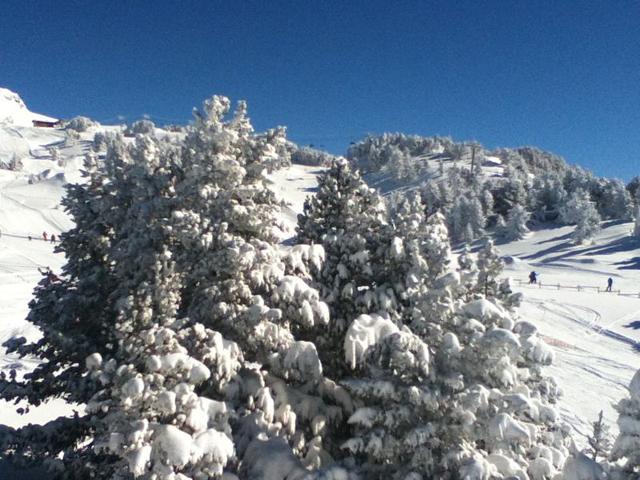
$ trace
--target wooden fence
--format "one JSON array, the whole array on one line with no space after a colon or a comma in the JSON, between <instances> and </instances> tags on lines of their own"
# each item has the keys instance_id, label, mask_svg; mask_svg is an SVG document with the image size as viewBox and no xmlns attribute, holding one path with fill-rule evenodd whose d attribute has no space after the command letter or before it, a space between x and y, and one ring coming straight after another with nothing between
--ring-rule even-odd
<instances>
[{"instance_id":1,"label":"wooden fence","mask_svg":"<svg viewBox=\"0 0 640 480\"><path fill-rule=\"evenodd\" d=\"M533 288L563 290L574 290L578 292L608 293L622 296L635 297L640 298L640 292L624 292L620 290L616 290L608 291L605 287L584 285L563 285L559 283L544 283L540 281L532 284L527 280L515 279L519 286L523 286L524 285Z\"/></svg>"}]
</instances>

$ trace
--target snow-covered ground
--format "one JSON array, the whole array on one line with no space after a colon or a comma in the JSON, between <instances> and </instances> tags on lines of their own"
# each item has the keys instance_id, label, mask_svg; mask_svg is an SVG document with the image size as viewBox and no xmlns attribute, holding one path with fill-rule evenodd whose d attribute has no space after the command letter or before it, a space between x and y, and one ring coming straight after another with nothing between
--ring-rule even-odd
<instances>
[{"instance_id":1,"label":"snow-covered ground","mask_svg":"<svg viewBox=\"0 0 640 480\"><path fill-rule=\"evenodd\" d=\"M526 239L497 246L508 262L506 274L523 283L514 282L516 289L524 293L525 299L520 314L537 325L548 342L555 347L556 359L549 371L556 377L564 392L560 405L561 413L577 433L576 440L582 441L602 408L606 420L615 432L617 415L612 405L626 395L629 382L640 364L640 242L628 236L632 225L628 223L604 223L603 228L592 245L574 246L569 237L574 227L560 227L532 232ZM528 285L528 275L532 271L538 272L538 285ZM613 288L611 293L605 291L608 277L613 278Z\"/></svg>"}]
</instances>

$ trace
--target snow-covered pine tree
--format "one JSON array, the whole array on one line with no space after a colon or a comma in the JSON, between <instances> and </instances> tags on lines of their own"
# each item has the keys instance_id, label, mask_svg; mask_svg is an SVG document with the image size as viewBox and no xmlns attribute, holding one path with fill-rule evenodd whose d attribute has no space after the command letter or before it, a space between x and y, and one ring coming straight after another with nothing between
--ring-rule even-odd
<instances>
[{"instance_id":1,"label":"snow-covered pine tree","mask_svg":"<svg viewBox=\"0 0 640 480\"><path fill-rule=\"evenodd\" d=\"M566 201L567 194L563 185L562 179L558 172L551 171L539 176L534 179L529 198L529 203L533 218L541 222L552 220L558 217L558 210Z\"/></svg>"},{"instance_id":2,"label":"snow-covered pine tree","mask_svg":"<svg viewBox=\"0 0 640 480\"><path fill-rule=\"evenodd\" d=\"M91 473L93 478L132 477L152 477L161 480L173 479L178 475L219 477L228 461L234 458L234 446L228 421L229 413L227 405L221 401L223 388L240 368L242 359L239 348L223 339L220 334L186 318L179 318L181 275L176 272L170 249L172 231L169 222L175 201L175 176L170 173L175 166L173 155L166 151L158 152L158 144L149 137L137 136L135 149L129 149L128 161L122 163L120 181L114 185L114 191L127 192L133 200L127 208L125 221L115 236L111 254L117 286L109 297L118 314L113 328L116 339L116 349L105 356L95 353L86 358L87 376L101 386L88 403L87 409L96 427L91 449L119 458L108 463L109 476L103 468Z\"/></svg>"},{"instance_id":3,"label":"snow-covered pine tree","mask_svg":"<svg viewBox=\"0 0 640 480\"><path fill-rule=\"evenodd\" d=\"M614 479L635 480L640 479L640 370L635 373L630 383L629 388L629 397L621 400L616 406L619 416L617 421L620 432L614 443L611 453L611 459L614 461L623 462L623 464L616 472L617 476L613 476Z\"/></svg>"},{"instance_id":4,"label":"snow-covered pine tree","mask_svg":"<svg viewBox=\"0 0 640 480\"><path fill-rule=\"evenodd\" d=\"M424 317L422 310L427 291L441 275L450 261L449 251L446 246L437 243L442 232L439 228L446 230L443 217L436 213L427 221L424 207L417 192L399 195L390 199L388 216L391 228L382 231L391 239L380 238L380 242L389 244L389 248L385 250L377 282L385 284L392 289L397 300L396 312L388 312L394 317L398 317L401 323L411 324L415 321L421 321Z\"/></svg>"},{"instance_id":5,"label":"snow-covered pine tree","mask_svg":"<svg viewBox=\"0 0 640 480\"><path fill-rule=\"evenodd\" d=\"M494 199L492 194L489 188L489 186L486 182L482 186L482 190L480 193L481 197L481 201L484 213L487 218L493 215Z\"/></svg>"},{"instance_id":6,"label":"snow-covered pine tree","mask_svg":"<svg viewBox=\"0 0 640 480\"><path fill-rule=\"evenodd\" d=\"M592 422L592 432L587 439L589 446L586 452L595 462L599 457L608 458L611 447L611 440L608 426L604 423L603 416L603 411L601 410L596 421Z\"/></svg>"},{"instance_id":7,"label":"snow-covered pine tree","mask_svg":"<svg viewBox=\"0 0 640 480\"><path fill-rule=\"evenodd\" d=\"M316 194L308 197L305 201L303 213L298 216L297 239L298 243L311 243L322 244L325 235L342 231L347 233L356 229L366 230L367 226L359 223L368 219L378 223L384 214L384 206L380 197L362 180L358 171L353 169L345 159L339 158L332 162L330 168L324 172L318 179L318 190Z\"/></svg>"},{"instance_id":8,"label":"snow-covered pine tree","mask_svg":"<svg viewBox=\"0 0 640 480\"><path fill-rule=\"evenodd\" d=\"M511 208L515 205L527 205L527 189L530 185L526 174L519 170L509 165L504 169L504 179L498 182L493 192L494 202L494 212L501 215L506 216Z\"/></svg>"},{"instance_id":9,"label":"snow-covered pine tree","mask_svg":"<svg viewBox=\"0 0 640 480\"><path fill-rule=\"evenodd\" d=\"M455 198L451 210L449 220L453 240L458 241L471 242L475 239L480 238L484 233L484 229L486 222L481 202L475 195L468 196L460 195Z\"/></svg>"},{"instance_id":10,"label":"snow-covered pine tree","mask_svg":"<svg viewBox=\"0 0 640 480\"><path fill-rule=\"evenodd\" d=\"M453 199L453 195L447 181L443 179L437 182L434 181L428 182L422 187L421 194L422 202L425 206L427 215L431 215L439 211L442 213L447 212L450 210Z\"/></svg>"},{"instance_id":11,"label":"snow-covered pine tree","mask_svg":"<svg viewBox=\"0 0 640 480\"><path fill-rule=\"evenodd\" d=\"M315 338L322 362L333 378L341 378L344 367L341 357L344 335L348 324L359 314L374 311L396 312L397 299L392 289L388 289L384 281L380 282L380 275L383 270L382 259L392 237L389 226L386 221L386 209L383 199L361 179L358 172L353 170L343 158L333 164L319 179L319 190L316 196L306 201L304 214L299 216L298 237L310 243L321 242L325 251L325 260L322 268L313 278L319 287L323 298L330 307L330 326ZM383 235L387 242L382 241Z\"/></svg>"},{"instance_id":12,"label":"snow-covered pine tree","mask_svg":"<svg viewBox=\"0 0 640 480\"><path fill-rule=\"evenodd\" d=\"M77 226L64 236L60 247L68 256L64 281L41 285L31 317L44 331L44 339L30 346L14 340L13 349L48 360L24 380L3 376L3 398L24 398L36 404L53 395L88 405L85 415L52 423L43 429L29 428L4 442L3 452L18 452L35 459L57 461L61 453L69 478L112 478L112 472L150 473L150 468L158 478L172 478L182 472L218 477L227 461L229 471L252 471L268 438L281 437L300 471L329 462L320 439L325 423L341 420L340 398L349 398L339 386L325 380L314 344L294 339L289 326L328 322L327 307L301 277L287 274L287 265L273 242L280 231L275 215L279 204L265 185L264 171L286 160L278 157L283 144L282 129L254 136L242 103L235 116L226 121L229 100L218 96L208 101L183 143L174 147L142 136L129 148L118 138L111 140L104 166L87 159L88 182L72 186L65 202Z\"/></svg>"},{"instance_id":13,"label":"snow-covered pine tree","mask_svg":"<svg viewBox=\"0 0 640 480\"><path fill-rule=\"evenodd\" d=\"M577 224L572 237L576 243L583 243L588 241L594 237L600 229L600 222L601 218L596 209L588 194L585 190L579 189L574 192L569 198L565 205L561 206L560 211L560 216L563 221L568 224Z\"/></svg>"},{"instance_id":14,"label":"snow-covered pine tree","mask_svg":"<svg viewBox=\"0 0 640 480\"><path fill-rule=\"evenodd\" d=\"M478 252L477 259L478 276L477 291L481 292L485 297L494 296L498 293L499 277L503 269L503 264L500 259L499 254L491 239L486 239L482 249Z\"/></svg>"},{"instance_id":15,"label":"snow-covered pine tree","mask_svg":"<svg viewBox=\"0 0 640 480\"><path fill-rule=\"evenodd\" d=\"M462 251L458 256L457 263L458 261L458 268L457 270L460 276L460 281L465 290L469 293L473 291L477 283L477 278L478 270L476 266L476 263L472 255L471 250L468 244L465 245Z\"/></svg>"},{"instance_id":16,"label":"snow-covered pine tree","mask_svg":"<svg viewBox=\"0 0 640 480\"><path fill-rule=\"evenodd\" d=\"M616 219L629 220L633 218L633 199L622 181L615 179L611 180L606 180L602 189L601 197L599 202L598 209L601 213L602 217L606 219Z\"/></svg>"},{"instance_id":17,"label":"snow-covered pine tree","mask_svg":"<svg viewBox=\"0 0 640 480\"><path fill-rule=\"evenodd\" d=\"M344 445L344 449L354 455L359 469L364 477L373 479L392 478L486 479L491 478L550 478L561 471L566 454L565 437L551 403L556 400L558 390L554 382L543 375L542 367L552 361L552 352L537 335L535 327L527 322L520 322L498 296L487 299L481 295L467 302L457 276L450 273L439 278L433 285L451 299L448 310L434 309L439 314L431 319L438 324L439 329L426 329L417 336L408 325L400 327L379 315L362 315L352 322L345 339L345 359L352 368L353 376L342 381L356 399L358 407L348 421L353 427L351 438ZM487 260L485 270L492 271Z\"/></svg>"},{"instance_id":18,"label":"snow-covered pine tree","mask_svg":"<svg viewBox=\"0 0 640 480\"><path fill-rule=\"evenodd\" d=\"M502 215L498 214L496 217L496 222L494 230L495 235L498 237L502 237L502 238L506 237L507 233L506 228L506 223L504 218Z\"/></svg>"},{"instance_id":19,"label":"snow-covered pine tree","mask_svg":"<svg viewBox=\"0 0 640 480\"><path fill-rule=\"evenodd\" d=\"M67 259L61 280L52 281L45 276L37 286L27 319L41 330L43 336L35 342L27 343L22 338L12 339L8 351L16 351L20 356L35 358L42 361L33 371L22 378L0 374L0 390L2 398L9 400L25 400L34 406L53 398L61 398L71 403L86 404L100 386L84 376L85 358L94 353L105 356L114 351L116 344L113 328L117 314L116 308L109 299L116 286L110 254L116 234L125 220L128 206L132 202L129 193L115 189L127 149L119 138L114 138L109 147L103 165L98 165L96 157L91 153L86 156L82 173L85 178L84 183L68 185L62 204L74 222L74 228L62 234L56 251L65 253ZM94 429L89 415L80 415L72 419L59 419L48 424L44 430L35 427L23 429L14 435L11 449L27 460L56 462L57 456L62 453L65 464L80 468L100 459L90 460L84 453L92 456L92 449L82 449L78 452L78 445L86 438L91 436Z\"/></svg>"},{"instance_id":20,"label":"snow-covered pine tree","mask_svg":"<svg viewBox=\"0 0 640 480\"><path fill-rule=\"evenodd\" d=\"M529 231L527 225L530 215L522 205L516 205L511 209L509 210L508 217L505 225L504 236L507 240L519 240L525 237L525 236Z\"/></svg>"},{"instance_id":21,"label":"snow-covered pine tree","mask_svg":"<svg viewBox=\"0 0 640 480\"><path fill-rule=\"evenodd\" d=\"M238 457L246 469L254 471L243 458L264 440L278 436L291 442L290 447L311 466L319 466L325 457L321 439L322 425L339 420L340 410L325 404L321 397L330 399L339 394L340 388L325 382L316 348L312 341L297 341L291 331L303 336L328 321L328 309L319 299L318 292L310 288L302 278L289 274L275 241L282 237L281 227L277 218L280 204L266 184L265 172L278 162L277 155L283 144L283 130L268 132L264 135L253 135L244 104L240 104L234 116L226 120L230 102L224 97L215 97L205 104L204 112L198 115L194 127L187 135L182 160L183 177L176 187L180 201L172 216L172 226L180 244L175 258L179 269L184 273L183 307L189 318L221 333L238 344L248 364L227 391L227 400L239 413L231 423Z\"/></svg>"}]
</instances>

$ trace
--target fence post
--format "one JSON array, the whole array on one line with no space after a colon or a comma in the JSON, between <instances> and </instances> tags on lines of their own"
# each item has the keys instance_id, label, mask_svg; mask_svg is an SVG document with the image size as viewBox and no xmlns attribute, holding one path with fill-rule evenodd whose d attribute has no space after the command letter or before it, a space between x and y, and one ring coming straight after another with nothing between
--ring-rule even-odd
<instances>
[{"instance_id":1,"label":"fence post","mask_svg":"<svg viewBox=\"0 0 640 480\"><path fill-rule=\"evenodd\" d=\"M558 282L557 286L557 290L560 290L560 285Z\"/></svg>"},{"instance_id":2,"label":"fence post","mask_svg":"<svg viewBox=\"0 0 640 480\"><path fill-rule=\"evenodd\" d=\"M581 287L579 284L577 287L577 291L580 292L581 291Z\"/></svg>"}]
</instances>

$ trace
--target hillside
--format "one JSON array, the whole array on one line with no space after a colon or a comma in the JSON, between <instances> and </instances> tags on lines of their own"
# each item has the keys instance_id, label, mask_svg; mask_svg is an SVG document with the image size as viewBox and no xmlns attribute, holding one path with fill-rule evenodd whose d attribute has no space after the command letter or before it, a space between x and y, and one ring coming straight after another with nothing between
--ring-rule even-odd
<instances>
[{"instance_id":1,"label":"hillside","mask_svg":"<svg viewBox=\"0 0 640 480\"><path fill-rule=\"evenodd\" d=\"M577 442L584 447L591 423L603 408L606 422L616 435L616 414L611 406L627 394L627 386L637 368L640 357L640 242L629 235L634 225L625 220L601 220L592 241L578 246L571 238L576 227L555 222L532 222L532 231L519 240L498 242L498 250L506 264L505 275L512 277L514 289L525 294L520 316L536 325L554 351L555 361L548 371L558 379L564 394L559 404L560 413L573 431ZM42 278L38 270L47 267L58 273L66 260L53 252L54 244L42 239L42 233L58 235L73 225L59 205L66 183L81 181L82 156L92 150L101 155L93 140L95 134L119 131L120 127L91 126L87 131L71 134L60 128L39 128L26 125L6 124L0 127L0 144L5 146L5 159L18 157L22 166L13 170L0 169L0 276L3 293L0 297L0 344L14 337L25 336L29 341L38 338L39 332L24 320L35 284ZM412 188L424 188L423 181L444 181L450 170L474 170L483 182L505 182L505 159L514 153L477 151L477 158L470 158L464 151L456 158L450 156L456 145L443 141L411 159L421 165L414 179L397 178L385 163L365 169L365 177L371 185L390 194ZM288 238L294 234L297 216L302 210L305 198L316 190L316 180L323 167L294 165L269 174L270 189L284 202L279 219L285 226L284 249ZM84 407L55 401L30 410L26 415L18 415L12 405L0 404L0 425L16 427L32 423L43 423L60 415L70 415ZM3 371L15 370L19 377L33 369L36 363L4 353L4 347L0 352L0 366ZM534 184L540 177L544 162L528 162L521 172ZM564 180L580 171L558 164ZM539 275L539 285L527 285L528 273L535 270ZM603 292L608 277L614 278L613 292ZM172 135L156 128L156 135ZM517 154L524 159L529 149Z\"/></svg>"}]
</instances>

